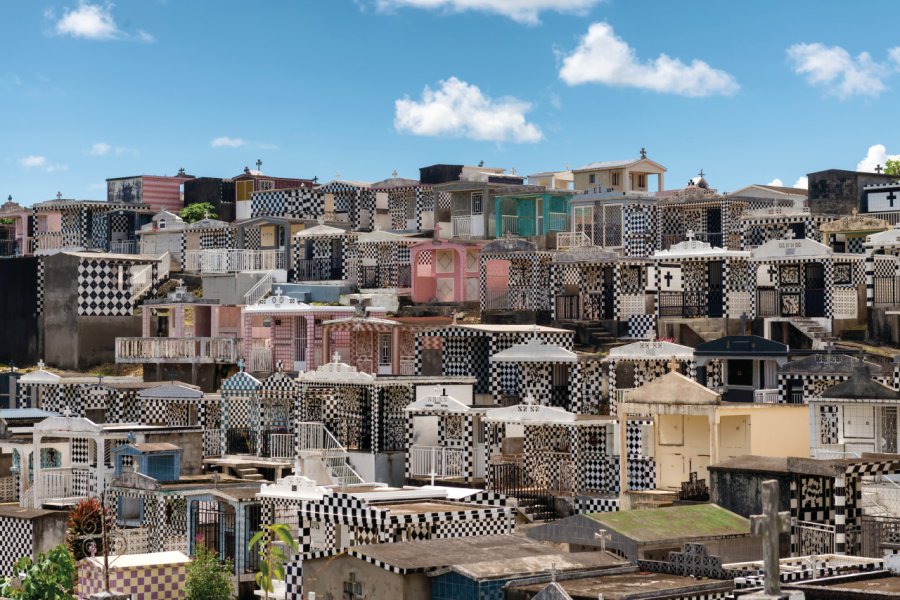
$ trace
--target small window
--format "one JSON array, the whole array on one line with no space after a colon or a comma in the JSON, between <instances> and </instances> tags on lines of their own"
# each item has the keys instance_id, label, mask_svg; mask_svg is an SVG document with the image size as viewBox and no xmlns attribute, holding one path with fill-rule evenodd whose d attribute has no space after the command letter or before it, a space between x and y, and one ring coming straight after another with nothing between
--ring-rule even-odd
<instances>
[{"instance_id":1,"label":"small window","mask_svg":"<svg viewBox=\"0 0 900 600\"><path fill-rule=\"evenodd\" d=\"M594 174L590 174L589 177L589 183L591 184L595 184L596 182L596 175Z\"/></svg>"},{"instance_id":2,"label":"small window","mask_svg":"<svg viewBox=\"0 0 900 600\"><path fill-rule=\"evenodd\" d=\"M274 181L270 180L259 180L259 191L269 191L274 189Z\"/></svg>"},{"instance_id":3,"label":"small window","mask_svg":"<svg viewBox=\"0 0 900 600\"><path fill-rule=\"evenodd\" d=\"M638 187L641 188L645 188L647 184L647 178L646 174L639 174L638 177Z\"/></svg>"},{"instance_id":4,"label":"small window","mask_svg":"<svg viewBox=\"0 0 900 600\"><path fill-rule=\"evenodd\" d=\"M619 173L615 172L614 172L612 173L611 174L611 185L614 186L618 186L620 183L620 178Z\"/></svg>"},{"instance_id":5,"label":"small window","mask_svg":"<svg viewBox=\"0 0 900 600\"><path fill-rule=\"evenodd\" d=\"M166 227L166 222L164 221L159 221L158 224L158 229L165 229Z\"/></svg>"},{"instance_id":6,"label":"small window","mask_svg":"<svg viewBox=\"0 0 900 600\"><path fill-rule=\"evenodd\" d=\"M472 214L478 215L483 214L483 194L480 192L476 192L472 194Z\"/></svg>"}]
</instances>

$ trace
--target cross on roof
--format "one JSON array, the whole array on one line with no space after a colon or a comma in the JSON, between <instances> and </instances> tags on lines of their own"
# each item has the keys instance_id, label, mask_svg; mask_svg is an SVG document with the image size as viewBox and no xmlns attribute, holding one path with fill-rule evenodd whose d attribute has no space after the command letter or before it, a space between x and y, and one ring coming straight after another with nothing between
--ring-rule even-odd
<instances>
[{"instance_id":1,"label":"cross on roof","mask_svg":"<svg viewBox=\"0 0 900 600\"><path fill-rule=\"evenodd\" d=\"M72 412L70 407L69 406L65 406L62 411L64 417L70 417L72 416Z\"/></svg>"},{"instance_id":2,"label":"cross on roof","mask_svg":"<svg viewBox=\"0 0 900 600\"><path fill-rule=\"evenodd\" d=\"M702 178L705 175L703 170L702 167L698 175Z\"/></svg>"},{"instance_id":3,"label":"cross on roof","mask_svg":"<svg viewBox=\"0 0 900 600\"><path fill-rule=\"evenodd\" d=\"M688 229L686 232L686 237L688 241L694 241L695 235L694 231L692 229Z\"/></svg>"},{"instance_id":4,"label":"cross on roof","mask_svg":"<svg viewBox=\"0 0 900 600\"><path fill-rule=\"evenodd\" d=\"M601 551L606 551L606 543L611 540L611 536L606 529L599 529L594 535L594 539L599 540L600 544Z\"/></svg>"},{"instance_id":5,"label":"cross on roof","mask_svg":"<svg viewBox=\"0 0 900 600\"><path fill-rule=\"evenodd\" d=\"M56 195L57 199L62 199L62 195L61 191L58 191Z\"/></svg>"},{"instance_id":6,"label":"cross on roof","mask_svg":"<svg viewBox=\"0 0 900 600\"><path fill-rule=\"evenodd\" d=\"M332 356L332 363L336 364L340 362L340 355L338 351L335 351Z\"/></svg>"},{"instance_id":7,"label":"cross on roof","mask_svg":"<svg viewBox=\"0 0 900 600\"><path fill-rule=\"evenodd\" d=\"M529 392L521 402L522 404L527 405L537 405L537 401Z\"/></svg>"},{"instance_id":8,"label":"cross on roof","mask_svg":"<svg viewBox=\"0 0 900 600\"><path fill-rule=\"evenodd\" d=\"M647 153L645 148L643 146L640 151L640 156L643 160L644 159L647 157Z\"/></svg>"},{"instance_id":9,"label":"cross on roof","mask_svg":"<svg viewBox=\"0 0 900 600\"><path fill-rule=\"evenodd\" d=\"M239 358L236 364L237 364L239 371L240 372L244 372L245 362L243 358Z\"/></svg>"},{"instance_id":10,"label":"cross on roof","mask_svg":"<svg viewBox=\"0 0 900 600\"><path fill-rule=\"evenodd\" d=\"M778 501L779 493L777 480L767 480L762 483L762 505L763 515L751 515L751 531L754 535L762 536L764 561L765 583L765 593L773 597L778 597L780 593L779 564L779 533L790 531L790 511L778 511Z\"/></svg>"},{"instance_id":11,"label":"cross on roof","mask_svg":"<svg viewBox=\"0 0 900 600\"><path fill-rule=\"evenodd\" d=\"M37 368L41 370L43 370L45 366L44 360L40 359L37 364Z\"/></svg>"},{"instance_id":12,"label":"cross on roof","mask_svg":"<svg viewBox=\"0 0 900 600\"><path fill-rule=\"evenodd\" d=\"M877 164L874 170L875 170L876 173L882 173L883 169L884 169L881 164Z\"/></svg>"},{"instance_id":13,"label":"cross on roof","mask_svg":"<svg viewBox=\"0 0 900 600\"><path fill-rule=\"evenodd\" d=\"M557 573L556 563L554 561L552 564L551 562L550 570L551 582L555 582L556 581Z\"/></svg>"},{"instance_id":14,"label":"cross on roof","mask_svg":"<svg viewBox=\"0 0 900 600\"><path fill-rule=\"evenodd\" d=\"M397 178L399 174L397 170L395 168L392 172L392 178Z\"/></svg>"},{"instance_id":15,"label":"cross on roof","mask_svg":"<svg viewBox=\"0 0 900 600\"><path fill-rule=\"evenodd\" d=\"M261 159L257 159L256 164L258 172L259 171L261 171L261 167L263 163L262 163Z\"/></svg>"},{"instance_id":16,"label":"cross on roof","mask_svg":"<svg viewBox=\"0 0 900 600\"><path fill-rule=\"evenodd\" d=\"M280 297L282 296L284 292L283 292L282 288L278 287L272 292L276 297Z\"/></svg>"}]
</instances>

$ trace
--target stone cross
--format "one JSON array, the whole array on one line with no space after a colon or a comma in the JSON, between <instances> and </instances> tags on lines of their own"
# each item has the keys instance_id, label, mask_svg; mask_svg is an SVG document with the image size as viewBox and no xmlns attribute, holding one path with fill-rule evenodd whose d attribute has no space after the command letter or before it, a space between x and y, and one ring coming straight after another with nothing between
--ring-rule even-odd
<instances>
[{"instance_id":1,"label":"stone cross","mask_svg":"<svg viewBox=\"0 0 900 600\"><path fill-rule=\"evenodd\" d=\"M607 542L611 540L611 536L606 529L600 529L594 534L594 538L599 541L601 551L606 551L606 546Z\"/></svg>"},{"instance_id":2,"label":"stone cross","mask_svg":"<svg viewBox=\"0 0 900 600\"><path fill-rule=\"evenodd\" d=\"M688 229L686 232L686 237L688 241L694 241L695 235L694 231L692 229Z\"/></svg>"},{"instance_id":3,"label":"stone cross","mask_svg":"<svg viewBox=\"0 0 900 600\"><path fill-rule=\"evenodd\" d=\"M557 572L556 563L554 562L555 563L551 563L550 572L551 578L551 582L555 582L557 577Z\"/></svg>"},{"instance_id":4,"label":"stone cross","mask_svg":"<svg viewBox=\"0 0 900 600\"><path fill-rule=\"evenodd\" d=\"M397 178L398 176L398 172L395 168L392 172L392 178Z\"/></svg>"},{"instance_id":5,"label":"stone cross","mask_svg":"<svg viewBox=\"0 0 900 600\"><path fill-rule=\"evenodd\" d=\"M239 358L237 362L237 366L238 366L240 372L244 372L245 362L243 358Z\"/></svg>"},{"instance_id":6,"label":"stone cross","mask_svg":"<svg viewBox=\"0 0 900 600\"><path fill-rule=\"evenodd\" d=\"M37 364L37 368L40 370L43 370L45 366L44 360L40 359Z\"/></svg>"},{"instance_id":7,"label":"stone cross","mask_svg":"<svg viewBox=\"0 0 900 600\"><path fill-rule=\"evenodd\" d=\"M877 164L875 168L875 172L881 174L884 168L880 165L881 164Z\"/></svg>"},{"instance_id":8,"label":"stone cross","mask_svg":"<svg viewBox=\"0 0 900 600\"><path fill-rule=\"evenodd\" d=\"M785 235L787 240L788 239L794 239L795 237L795 232L793 228L788 228Z\"/></svg>"},{"instance_id":9,"label":"stone cross","mask_svg":"<svg viewBox=\"0 0 900 600\"><path fill-rule=\"evenodd\" d=\"M763 536L763 553L765 580L765 594L775 597L780 596L779 559L779 534L790 530L790 513L786 511L778 512L779 493L777 480L767 480L762 483L762 515L751 515L751 534Z\"/></svg>"},{"instance_id":10,"label":"stone cross","mask_svg":"<svg viewBox=\"0 0 900 600\"><path fill-rule=\"evenodd\" d=\"M56 195L57 200L62 199L62 193L58 191Z\"/></svg>"},{"instance_id":11,"label":"stone cross","mask_svg":"<svg viewBox=\"0 0 900 600\"><path fill-rule=\"evenodd\" d=\"M642 159L646 159L647 155L647 152L645 148L643 146L640 151L640 156Z\"/></svg>"},{"instance_id":12,"label":"stone cross","mask_svg":"<svg viewBox=\"0 0 900 600\"><path fill-rule=\"evenodd\" d=\"M340 362L340 355L338 351L335 351L332 356L332 361L335 365L336 364Z\"/></svg>"},{"instance_id":13,"label":"stone cross","mask_svg":"<svg viewBox=\"0 0 900 600\"><path fill-rule=\"evenodd\" d=\"M272 292L276 297L280 297L282 296L284 292L283 292L282 288L278 287Z\"/></svg>"},{"instance_id":14,"label":"stone cross","mask_svg":"<svg viewBox=\"0 0 900 600\"><path fill-rule=\"evenodd\" d=\"M679 368L679 364L677 359L673 356L670 361L669 364L669 371L672 372L677 372Z\"/></svg>"}]
</instances>

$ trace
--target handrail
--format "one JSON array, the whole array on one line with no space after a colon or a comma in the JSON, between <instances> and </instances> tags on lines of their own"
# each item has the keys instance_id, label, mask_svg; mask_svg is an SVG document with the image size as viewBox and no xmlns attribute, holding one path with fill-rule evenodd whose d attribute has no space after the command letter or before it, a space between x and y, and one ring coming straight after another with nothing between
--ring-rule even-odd
<instances>
[{"instance_id":1,"label":"handrail","mask_svg":"<svg viewBox=\"0 0 900 600\"><path fill-rule=\"evenodd\" d=\"M132 270L131 277L131 300L134 302L141 298L147 292L151 289L153 281L152 274L152 263Z\"/></svg>"},{"instance_id":2,"label":"handrail","mask_svg":"<svg viewBox=\"0 0 900 600\"><path fill-rule=\"evenodd\" d=\"M244 305L249 306L255 304L264 297L271 292L274 273L273 271L268 271L260 280L245 293L244 298Z\"/></svg>"},{"instance_id":3,"label":"handrail","mask_svg":"<svg viewBox=\"0 0 900 600\"><path fill-rule=\"evenodd\" d=\"M298 449L300 453L318 454L332 478L342 485L350 485L364 483L363 479L347 462L348 452L322 422L298 422Z\"/></svg>"}]
</instances>

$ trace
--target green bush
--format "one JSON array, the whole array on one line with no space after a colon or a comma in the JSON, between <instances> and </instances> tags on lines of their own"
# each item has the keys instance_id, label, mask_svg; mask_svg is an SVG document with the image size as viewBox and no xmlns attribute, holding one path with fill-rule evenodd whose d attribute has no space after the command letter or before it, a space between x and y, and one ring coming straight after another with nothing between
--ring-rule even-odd
<instances>
[{"instance_id":1,"label":"green bush","mask_svg":"<svg viewBox=\"0 0 900 600\"><path fill-rule=\"evenodd\" d=\"M185 600L231 600L234 596L231 579L234 569L231 561L220 562L216 553L198 543L196 547L196 554L187 569L186 591Z\"/></svg>"},{"instance_id":2,"label":"green bush","mask_svg":"<svg viewBox=\"0 0 900 600\"><path fill-rule=\"evenodd\" d=\"M45 554L39 554L36 561L27 556L19 559L13 567L14 576L6 579L0 587L0 595L15 600L72 600L76 570L75 560L65 545L59 545Z\"/></svg>"}]
</instances>

